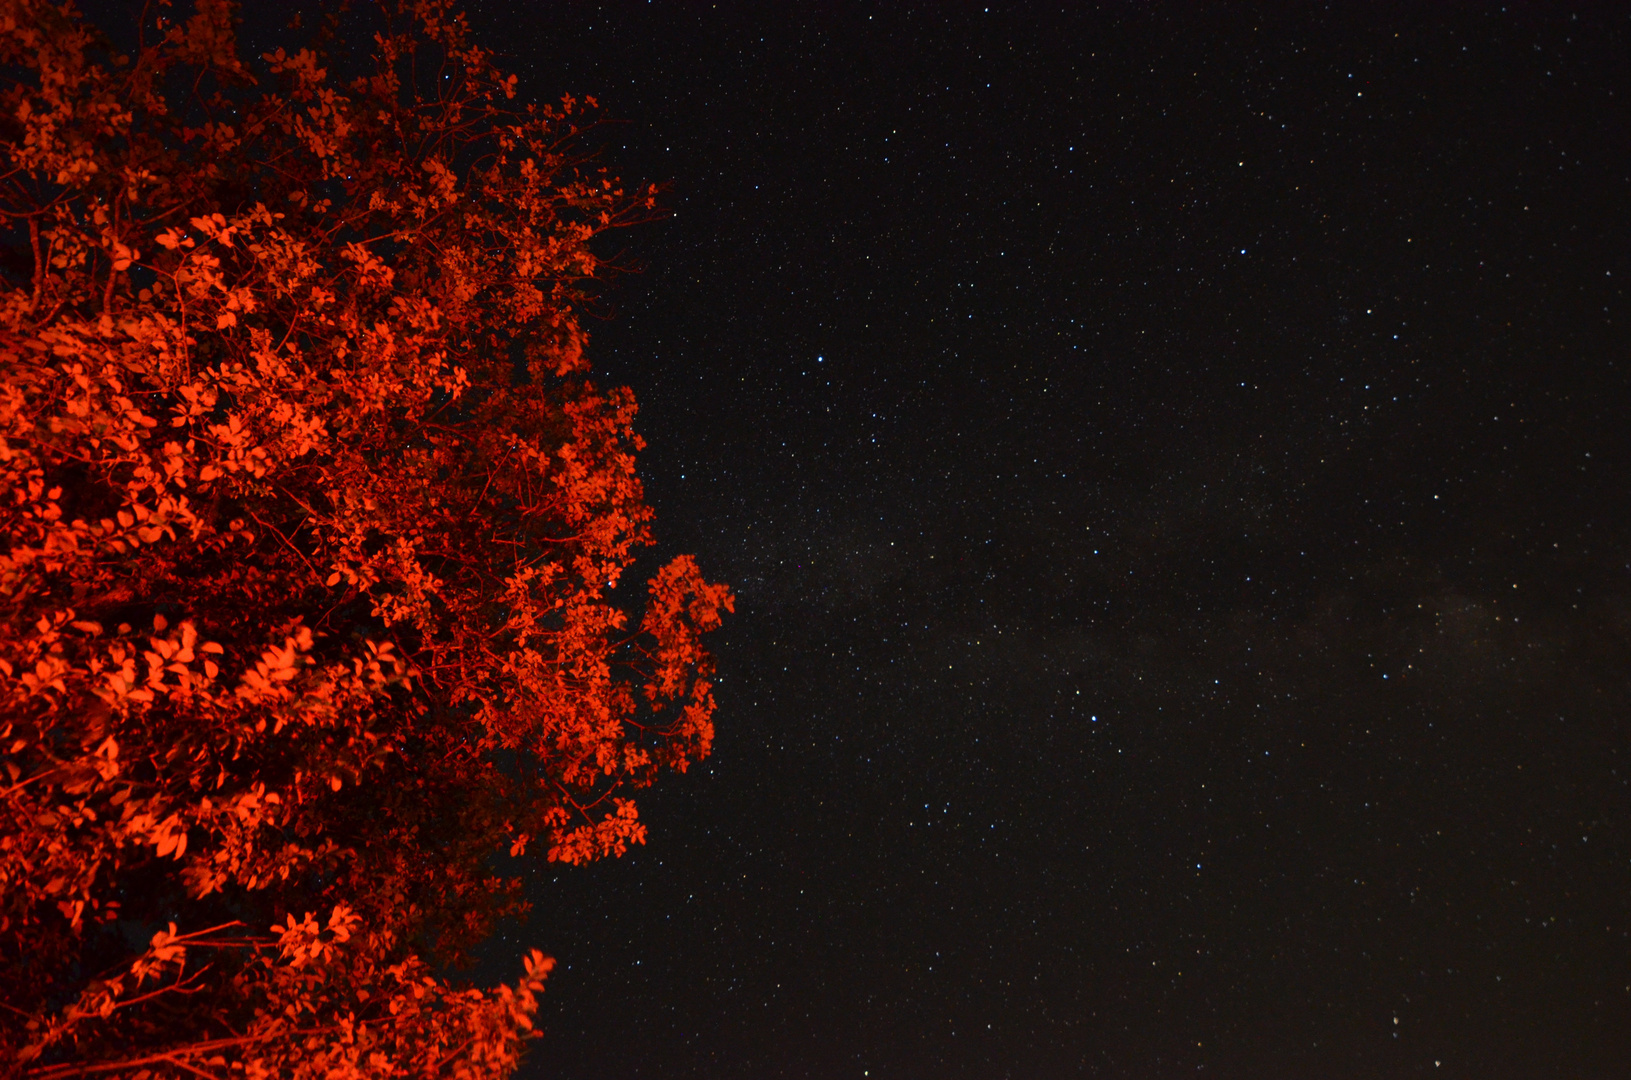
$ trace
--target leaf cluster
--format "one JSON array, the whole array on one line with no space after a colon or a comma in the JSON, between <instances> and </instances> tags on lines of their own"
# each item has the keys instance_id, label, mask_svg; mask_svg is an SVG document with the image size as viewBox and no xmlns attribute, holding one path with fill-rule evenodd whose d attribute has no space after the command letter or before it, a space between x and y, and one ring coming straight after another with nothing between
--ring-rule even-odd
<instances>
[{"instance_id":1,"label":"leaf cluster","mask_svg":"<svg viewBox=\"0 0 1631 1080\"><path fill-rule=\"evenodd\" d=\"M709 753L714 702L703 638L733 602L685 556L657 571L642 610L627 612L608 595L653 537L635 465L634 397L588 378L582 318L613 266L596 239L656 214L656 188L627 189L581 151L595 103L526 104L445 0L400 0L382 8L370 51L361 59L320 28L299 48L240 58L230 2L202 0L186 15L150 5L134 55L118 55L68 4L0 0L0 236L14 253L0 288L0 994L0 1059L40 1079L113 1071L154 1076L503 1074L515 1064L549 961L534 957L521 983L489 992L457 988L431 975L523 907L517 884L490 869L495 850L584 863L644 841L633 792Z\"/></svg>"}]
</instances>

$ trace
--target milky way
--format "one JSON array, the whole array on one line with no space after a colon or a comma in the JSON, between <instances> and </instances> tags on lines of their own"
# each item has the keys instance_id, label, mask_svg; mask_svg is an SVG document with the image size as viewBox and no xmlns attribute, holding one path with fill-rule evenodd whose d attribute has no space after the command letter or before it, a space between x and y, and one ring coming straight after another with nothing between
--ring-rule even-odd
<instances>
[{"instance_id":1,"label":"milky way","mask_svg":"<svg viewBox=\"0 0 1631 1080\"><path fill-rule=\"evenodd\" d=\"M1631 1053L1631 831L1628 826L1626 335L1628 33L1624 14L1406 6L1274 16L1172 7L908 6L507 5L484 0L472 18L538 95L595 94L625 125L604 129L605 159L629 176L669 181L672 218L623 238L644 272L622 280L589 349L601 373L636 388L663 551L689 550L740 593L739 612L719 636L719 741L709 766L642 799L651 842L617 864L530 872L536 917L489 947L495 976L531 943L557 955L535 1077L1617 1076Z\"/></svg>"}]
</instances>

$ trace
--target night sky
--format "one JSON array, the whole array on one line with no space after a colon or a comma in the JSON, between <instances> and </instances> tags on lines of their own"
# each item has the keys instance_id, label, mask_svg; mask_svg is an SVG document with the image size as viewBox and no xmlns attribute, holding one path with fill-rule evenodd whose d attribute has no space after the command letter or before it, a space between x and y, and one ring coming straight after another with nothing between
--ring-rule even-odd
<instances>
[{"instance_id":1,"label":"night sky","mask_svg":"<svg viewBox=\"0 0 1631 1080\"><path fill-rule=\"evenodd\" d=\"M537 99L594 94L618 124L599 130L604 159L626 178L669 182L670 219L616 237L643 272L620 279L590 348L601 377L636 389L663 555L687 551L738 592L738 613L713 640L721 677L714 757L641 799L650 842L618 862L528 870L535 917L491 942L480 977L509 979L533 944L558 957L527 1078L777 1078L1320 1077L1593 1078L1631 1075L1631 441L1626 432L1631 263L1631 14L1621 5L1202 5L542 3L479 0L471 21Z\"/></svg>"}]
</instances>

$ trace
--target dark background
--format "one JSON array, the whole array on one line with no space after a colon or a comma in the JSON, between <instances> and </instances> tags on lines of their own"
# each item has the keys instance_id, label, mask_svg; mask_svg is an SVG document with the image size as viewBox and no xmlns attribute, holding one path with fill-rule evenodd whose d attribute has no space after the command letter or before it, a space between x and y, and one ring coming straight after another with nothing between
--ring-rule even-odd
<instances>
[{"instance_id":1,"label":"dark background","mask_svg":"<svg viewBox=\"0 0 1631 1080\"><path fill-rule=\"evenodd\" d=\"M621 237L647 270L622 282L591 347L599 370L641 397L645 476L666 552L690 551L739 593L738 613L716 638L721 704L714 758L641 800L651 842L617 863L531 871L535 919L493 941L483 978L511 978L526 945L558 956L529 1078L1616 1077L1631 1075L1631 764L1626 755L1631 639L1626 366L1631 19L1622 5L1204 5L543 3L476 0L471 21L539 99L592 94L623 124L603 130L606 158L625 178L670 181L672 219Z\"/></svg>"}]
</instances>

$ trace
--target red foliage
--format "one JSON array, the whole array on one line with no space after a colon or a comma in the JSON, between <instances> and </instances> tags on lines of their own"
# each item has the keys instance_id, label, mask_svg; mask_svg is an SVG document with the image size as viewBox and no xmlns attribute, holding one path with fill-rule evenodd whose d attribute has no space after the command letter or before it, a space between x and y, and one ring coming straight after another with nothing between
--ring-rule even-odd
<instances>
[{"instance_id":1,"label":"red foliage","mask_svg":"<svg viewBox=\"0 0 1631 1080\"><path fill-rule=\"evenodd\" d=\"M320 29L301 50L240 59L226 0L201 0L188 18L147 18L136 54L119 57L70 9L41 0L0 0L0 225L27 256L0 286L0 987L0 1061L25 1075L298 1076L502 1075L515 1066L550 961L535 954L518 986L460 990L432 974L522 907L517 886L488 867L495 850L582 863L644 840L631 792L709 753L714 706L701 639L733 602L685 556L658 571L637 629L606 595L652 537L635 463L633 395L588 380L580 316L590 288L608 272L594 238L653 214L655 189L626 190L576 151L589 102L527 107L444 0L408 0L384 13L362 76L341 81L325 69L359 62Z\"/></svg>"}]
</instances>

